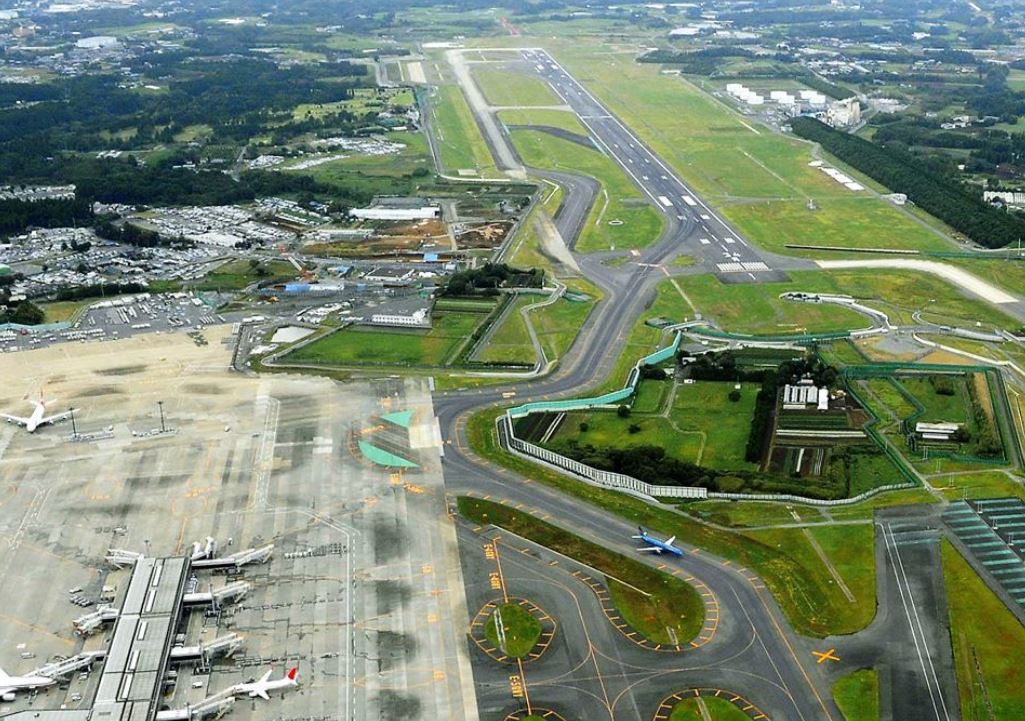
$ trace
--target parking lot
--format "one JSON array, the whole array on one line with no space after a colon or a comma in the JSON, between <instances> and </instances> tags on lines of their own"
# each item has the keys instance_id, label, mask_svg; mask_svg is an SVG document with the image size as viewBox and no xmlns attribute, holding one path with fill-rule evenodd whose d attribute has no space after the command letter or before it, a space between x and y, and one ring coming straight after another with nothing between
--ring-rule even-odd
<instances>
[{"instance_id":1,"label":"parking lot","mask_svg":"<svg viewBox=\"0 0 1025 721\"><path fill-rule=\"evenodd\" d=\"M13 352L46 347L56 343L100 341L131 337L139 334L172 332L182 330L200 330L209 326L235 322L243 315L239 313L222 314L207 305L198 297L183 293L173 294L124 296L109 300L98 300L83 311L75 321L66 327L49 328L40 330L0 330L0 352Z\"/></svg>"}]
</instances>

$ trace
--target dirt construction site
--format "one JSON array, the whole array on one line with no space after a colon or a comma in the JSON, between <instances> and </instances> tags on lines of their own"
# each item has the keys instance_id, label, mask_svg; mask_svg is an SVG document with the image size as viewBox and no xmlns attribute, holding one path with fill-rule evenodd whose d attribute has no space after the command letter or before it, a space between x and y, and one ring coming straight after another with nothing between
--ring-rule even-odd
<instances>
[{"instance_id":1,"label":"dirt construction site","mask_svg":"<svg viewBox=\"0 0 1025 721\"><path fill-rule=\"evenodd\" d=\"M178 628L178 643L197 644L232 632L243 639L239 650L208 665L179 667L177 682L158 700L162 709L183 709L237 683L298 666L300 687L261 699L239 699L227 717L280 720L472 718L476 713L464 635L466 612L454 528L447 512L441 473L440 438L426 382L391 378L345 385L324 379L281 375L247 376L229 370L232 336L226 328L208 328L202 345L184 334L150 335L105 343L69 344L0 356L0 412L29 416L31 399L46 398L48 414L74 409L73 419L29 432L15 424L0 424L0 584L7 591L0 615L0 666L10 674L28 674L44 664L110 644L110 625L89 634L78 633L72 622L108 595L116 606L132 570L113 568L107 558L110 549L151 557L188 556L200 546L215 544L217 557L274 545L268 560L193 581L199 591L245 581L245 594L203 611L186 612ZM22 709L88 709L96 692L98 668L4 704L1 713Z\"/></svg>"}]
</instances>

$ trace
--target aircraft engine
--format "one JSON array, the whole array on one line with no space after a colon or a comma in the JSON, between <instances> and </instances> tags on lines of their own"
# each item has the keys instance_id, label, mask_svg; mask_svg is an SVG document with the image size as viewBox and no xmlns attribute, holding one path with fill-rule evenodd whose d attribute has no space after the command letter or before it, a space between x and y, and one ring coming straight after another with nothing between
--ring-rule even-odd
<instances>
[{"instance_id":1,"label":"aircraft engine","mask_svg":"<svg viewBox=\"0 0 1025 721\"><path fill-rule=\"evenodd\" d=\"M14 701L17 695L13 692L3 693L0 697L3 701L8 702Z\"/></svg>"}]
</instances>

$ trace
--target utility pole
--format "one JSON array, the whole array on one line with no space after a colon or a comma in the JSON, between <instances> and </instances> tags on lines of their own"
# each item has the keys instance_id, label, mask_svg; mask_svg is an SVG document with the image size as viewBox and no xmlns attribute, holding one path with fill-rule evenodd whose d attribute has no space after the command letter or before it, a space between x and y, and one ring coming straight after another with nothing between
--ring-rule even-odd
<instances>
[{"instance_id":1,"label":"utility pole","mask_svg":"<svg viewBox=\"0 0 1025 721\"><path fill-rule=\"evenodd\" d=\"M74 412L74 408L69 406L69 412L73 430L73 438L77 438L78 434L77 433L77 428L75 423Z\"/></svg>"},{"instance_id":2,"label":"utility pole","mask_svg":"<svg viewBox=\"0 0 1025 721\"><path fill-rule=\"evenodd\" d=\"M163 405L163 401L158 401L158 406L160 417L160 425L162 433L166 432L163 411L162 407Z\"/></svg>"}]
</instances>

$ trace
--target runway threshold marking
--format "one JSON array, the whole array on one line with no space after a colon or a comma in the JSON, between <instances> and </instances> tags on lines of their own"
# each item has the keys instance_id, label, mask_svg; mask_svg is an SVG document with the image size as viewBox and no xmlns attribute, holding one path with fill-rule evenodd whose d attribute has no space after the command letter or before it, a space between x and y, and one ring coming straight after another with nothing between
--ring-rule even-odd
<instances>
[{"instance_id":1,"label":"runway threshold marking","mask_svg":"<svg viewBox=\"0 0 1025 721\"><path fill-rule=\"evenodd\" d=\"M840 662L840 657L836 655L836 651L835 647L823 652L813 651L811 654L817 658L817 663L821 664L827 661Z\"/></svg>"}]
</instances>

